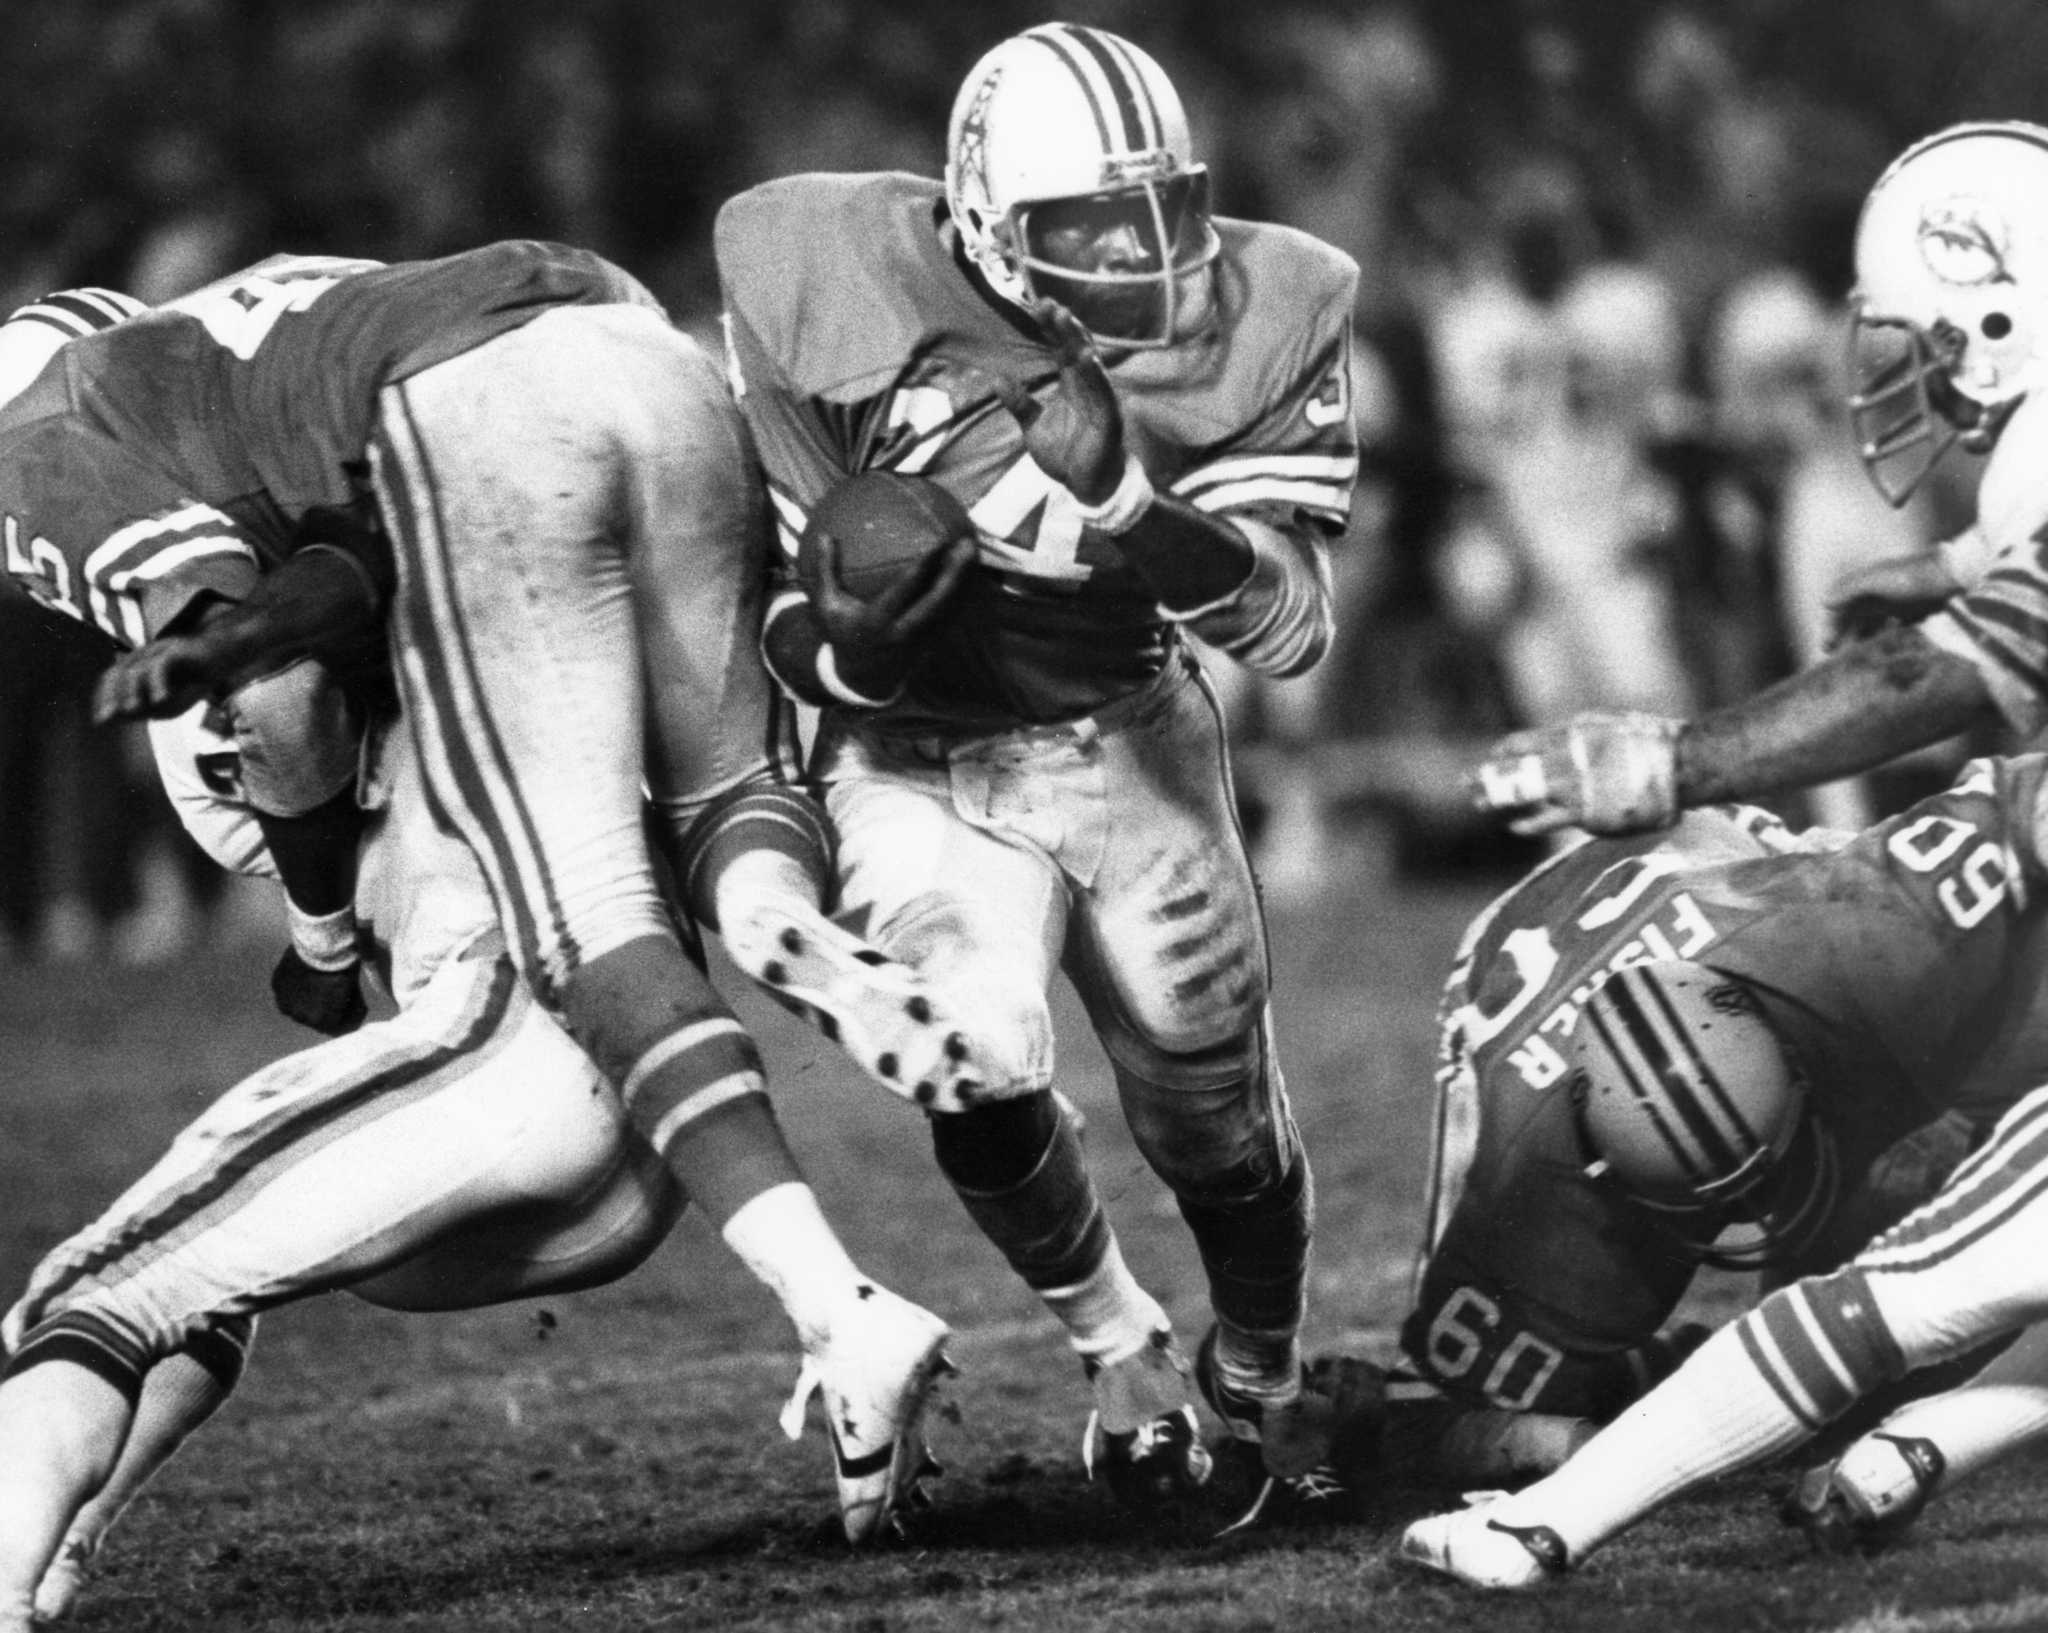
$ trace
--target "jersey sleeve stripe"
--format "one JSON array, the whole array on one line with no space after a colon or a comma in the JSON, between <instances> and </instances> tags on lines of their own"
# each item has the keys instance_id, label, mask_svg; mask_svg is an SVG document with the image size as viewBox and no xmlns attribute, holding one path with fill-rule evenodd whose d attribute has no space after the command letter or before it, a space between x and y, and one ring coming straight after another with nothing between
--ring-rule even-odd
<instances>
[{"instance_id":1,"label":"jersey sleeve stripe","mask_svg":"<svg viewBox=\"0 0 2048 1633\"><path fill-rule=\"evenodd\" d=\"M1173 492L1186 496L1202 488L1251 476L1272 476L1290 479L1317 479L1348 483L1356 479L1360 463L1356 453L1340 455L1309 453L1266 453L1236 456L1212 461L1179 478L1172 486Z\"/></svg>"},{"instance_id":2,"label":"jersey sleeve stripe","mask_svg":"<svg viewBox=\"0 0 2048 1633\"><path fill-rule=\"evenodd\" d=\"M785 555L793 561L797 555L799 542L808 519L805 510L783 490L771 483L767 488L779 538Z\"/></svg>"},{"instance_id":3,"label":"jersey sleeve stripe","mask_svg":"<svg viewBox=\"0 0 2048 1633\"><path fill-rule=\"evenodd\" d=\"M1348 483L1341 485L1268 479L1254 479L1220 486L1186 496L1196 509L1209 513L1260 503L1296 504L1341 520L1349 514L1350 490Z\"/></svg>"}]
</instances>

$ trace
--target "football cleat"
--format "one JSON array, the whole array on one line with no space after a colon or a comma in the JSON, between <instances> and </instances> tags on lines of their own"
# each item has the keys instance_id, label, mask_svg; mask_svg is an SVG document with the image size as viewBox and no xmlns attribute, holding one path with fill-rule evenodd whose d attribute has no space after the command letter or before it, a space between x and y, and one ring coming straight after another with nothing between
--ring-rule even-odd
<instances>
[{"instance_id":1,"label":"football cleat","mask_svg":"<svg viewBox=\"0 0 2048 1633\"><path fill-rule=\"evenodd\" d=\"M1217 1327L1212 1326L1199 1347L1194 1370L1200 1393L1229 1433L1224 1454L1248 1466L1251 1502L1218 1536L1260 1527L1324 1523L1343 1517L1352 1492L1337 1468L1336 1447L1347 1418L1358 1418L1368 1409L1354 1378L1329 1361L1319 1362L1315 1369L1304 1368L1299 1394L1283 1404L1264 1402L1229 1387L1216 1363ZM1349 1363L1352 1373L1370 1373L1370 1408L1376 1417L1380 1374L1362 1363Z\"/></svg>"},{"instance_id":2,"label":"football cleat","mask_svg":"<svg viewBox=\"0 0 2048 1633\"><path fill-rule=\"evenodd\" d=\"M957 1370L943 1352L950 1330L937 1316L872 1283L863 1283L853 1312L836 1324L818 1354L806 1356L794 1392L781 1417L781 1427L791 1440L802 1438L810 1397L819 1392L832 1445L843 1525L848 1541L858 1547L898 1530L900 1508L925 1505L921 1481L940 1472L922 1436L922 1420L936 1383Z\"/></svg>"},{"instance_id":3,"label":"football cleat","mask_svg":"<svg viewBox=\"0 0 2048 1633\"><path fill-rule=\"evenodd\" d=\"M878 1084L923 1110L940 1113L961 1112L990 1097L965 1035L923 980L913 971L793 897L777 896L764 901L741 923L726 926L722 938L735 963L785 1007L801 1015L842 1047Z\"/></svg>"},{"instance_id":4,"label":"football cleat","mask_svg":"<svg viewBox=\"0 0 2048 1633\"><path fill-rule=\"evenodd\" d=\"M1451 1577L1474 1588L1524 1590L1564 1574L1571 1567L1567 1546L1555 1531L1546 1526L1514 1526L1492 1517L1506 1493L1491 1492L1469 1495L1465 1509L1425 1517L1410 1524L1402 1535L1396 1557L1404 1562Z\"/></svg>"},{"instance_id":5,"label":"football cleat","mask_svg":"<svg viewBox=\"0 0 2048 1633\"><path fill-rule=\"evenodd\" d=\"M1178 1508L1209 1484L1214 1467L1189 1398L1188 1364L1168 1329L1161 1328L1133 1353L1109 1362L1088 1364L1096 1404L1083 1433L1082 1458L1089 1480L1100 1478L1120 1505L1137 1512L1167 1514Z\"/></svg>"},{"instance_id":6,"label":"football cleat","mask_svg":"<svg viewBox=\"0 0 2048 1633\"><path fill-rule=\"evenodd\" d=\"M1836 1462L1805 1471L1779 1506L1780 1519L1802 1531L1818 1553L1876 1552L1896 1541L1922 1512L1946 1469L1945 1456L1931 1440L1873 1432L1856 1441Z\"/></svg>"}]
</instances>

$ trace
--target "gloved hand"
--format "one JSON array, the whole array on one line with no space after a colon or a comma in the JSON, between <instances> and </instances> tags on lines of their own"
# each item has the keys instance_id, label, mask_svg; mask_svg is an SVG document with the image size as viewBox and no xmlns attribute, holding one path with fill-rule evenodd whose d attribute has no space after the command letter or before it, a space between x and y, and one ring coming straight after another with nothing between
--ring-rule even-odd
<instances>
[{"instance_id":1,"label":"gloved hand","mask_svg":"<svg viewBox=\"0 0 2048 1633\"><path fill-rule=\"evenodd\" d=\"M329 1037L341 1036L356 1030L367 1017L367 1006L362 994L359 960L333 969L319 969L307 962L295 947L288 946L272 973L271 986L276 1005L283 1015Z\"/></svg>"},{"instance_id":2,"label":"gloved hand","mask_svg":"<svg viewBox=\"0 0 2048 1633\"><path fill-rule=\"evenodd\" d=\"M1564 723L1511 734L1498 742L1472 775L1473 798L1480 809L1509 816L1511 830L1522 835L1542 835L1572 825L1596 834L1617 835L1665 829L1677 821L1676 744L1683 722L1639 712L1583 712Z\"/></svg>"}]
</instances>

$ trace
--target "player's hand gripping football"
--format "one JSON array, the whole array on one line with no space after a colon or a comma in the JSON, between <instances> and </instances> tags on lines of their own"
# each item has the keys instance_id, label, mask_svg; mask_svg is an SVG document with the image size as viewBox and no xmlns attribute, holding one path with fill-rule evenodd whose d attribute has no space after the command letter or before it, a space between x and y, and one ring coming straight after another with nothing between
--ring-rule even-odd
<instances>
[{"instance_id":1,"label":"player's hand gripping football","mask_svg":"<svg viewBox=\"0 0 2048 1633\"><path fill-rule=\"evenodd\" d=\"M893 692L906 676L920 639L944 611L966 570L975 560L976 544L971 534L932 554L916 571L891 583L869 599L848 588L842 576L840 542L828 532L817 533L818 570L809 595L844 681L865 693L877 696Z\"/></svg>"},{"instance_id":2,"label":"player's hand gripping football","mask_svg":"<svg viewBox=\"0 0 2048 1633\"><path fill-rule=\"evenodd\" d=\"M1509 816L1512 831L1533 837L1575 825L1596 834L1619 835L1669 828L1679 815L1676 782L1676 744L1682 722L1637 712L1583 712L1565 723L1511 734L1498 742L1472 775L1473 796L1480 809Z\"/></svg>"},{"instance_id":3,"label":"player's hand gripping football","mask_svg":"<svg viewBox=\"0 0 2048 1633\"><path fill-rule=\"evenodd\" d=\"M1041 401L1018 381L999 382L997 395L1021 427L1027 452L1039 467L1086 505L1101 505L1114 494L1124 475L1126 461L1122 410L1118 398L1090 335L1075 316L1058 302L1042 298L1032 303L1032 314L1053 353L1058 373L1051 392Z\"/></svg>"}]
</instances>

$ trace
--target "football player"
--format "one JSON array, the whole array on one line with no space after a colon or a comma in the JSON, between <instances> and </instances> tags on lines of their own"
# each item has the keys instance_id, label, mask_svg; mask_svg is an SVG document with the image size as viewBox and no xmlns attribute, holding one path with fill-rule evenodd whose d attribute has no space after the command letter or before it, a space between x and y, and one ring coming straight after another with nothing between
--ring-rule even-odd
<instances>
[{"instance_id":1,"label":"football player","mask_svg":"<svg viewBox=\"0 0 2048 1633\"><path fill-rule=\"evenodd\" d=\"M337 1287L405 1311L467 1308L597 1285L629 1272L658 1245L687 1199L604 1077L517 977L476 857L436 819L409 740L400 729L375 733L361 799L368 810L356 904L371 956L398 1007L395 1014L261 1070L214 1103L110 1209L44 1258L3 1327L10 1360L0 1384L0 1628L26 1627L30 1595L43 1616L63 1614L112 1523L145 1480L234 1387L261 1311ZM856 1542L874 1538L922 1471L922 1441L905 1430L901 1393L942 1368L943 1323L863 1276L800 1188L755 1198L722 1223L722 1236L773 1288L797 1328L806 1362L785 1427L797 1434L813 1386L823 1387L833 1431L845 1532ZM210 731L202 712L151 729L162 775L187 826L216 859L244 874L275 875L240 784L234 741ZM718 1062L724 1093L758 1092L761 1064L730 1018L692 1045ZM774 1240L792 1215L812 1221L806 1258L787 1259Z\"/></svg>"},{"instance_id":2,"label":"football player","mask_svg":"<svg viewBox=\"0 0 2048 1633\"><path fill-rule=\"evenodd\" d=\"M1215 217L1179 97L1157 62L1126 39L1095 29L1051 22L1001 42L971 68L954 102L944 184L905 174L799 175L763 184L727 202L715 226L733 385L756 440L790 562L810 510L849 473L882 467L935 479L957 496L977 531L901 592L862 603L826 572L814 596L790 572L769 605L763 648L791 694L823 710L813 765L841 834L841 891L877 939L977 1017L978 1066L1007 1097L931 1123L937 1162L982 1230L1064 1325L1093 1385L1090 1464L1132 1502L1201 1483L1210 1468L1170 1320L1128 1271L1056 1093L1047 988L1056 968L1071 975L1111 1061L1123 1111L1142 1153L1176 1198L1206 1267L1215 1320L1197 1359L1206 1398L1274 1476L1304 1473L1299 1345L1311 1219L1310 1168L1282 1087L1268 1015L1268 968L1260 906L1233 808L1221 721L1182 630L1263 673L1292 676L1317 662L1331 635L1324 535L1343 526L1357 462L1346 365L1357 267L1302 232Z\"/></svg>"},{"instance_id":3,"label":"football player","mask_svg":"<svg viewBox=\"0 0 2048 1633\"><path fill-rule=\"evenodd\" d=\"M1704 1328L1664 1329L1701 1264L1764 1272L1770 1285L1835 1266L1929 1195L1995 1119L2048 1074L2048 926L2028 874L2041 763L2030 760L1974 763L1952 788L1867 831L1791 833L1762 811L1734 808L1688 814L1667 837L1588 842L1540 867L1478 917L1459 949L1439 1013L1440 1102L1428 1241L1402 1343L1421 1389L1395 1381L1390 1430L1425 1474L1469 1484L1542 1472L1671 1369Z\"/></svg>"},{"instance_id":4,"label":"football player","mask_svg":"<svg viewBox=\"0 0 2048 1633\"><path fill-rule=\"evenodd\" d=\"M2040 1083L2042 917L2028 906L2048 881L2048 761L2036 757L1974 763L1952 790L1826 854L1726 865L1686 907L1718 931L1692 964L1623 964L1582 1000L1575 1028L1555 1046L1536 1027L1534 1059L1556 1054L1594 1161L1608 1163L1653 1209L1697 1208L1709 1189L1715 1216L1793 1222L1826 1171L1825 1140L1841 1173L1917 1106L1923 1117L1944 1105L1997 1121L1930 1197L1839 1266L1786 1285L1700 1346L1677 1370L1533 1486L1414 1523L1401 1541L1401 1557L1481 1586L1527 1587L1566 1569L1663 1501L1701 1481L1791 1450L1880 1391L1974 1357L2048 1314L2048 1283L2039 1260L2048 1095ZM1803 1483L1803 1523L1823 1536L1847 1531L1851 1490L1879 1517L1896 1516L1923 1498L1942 1469L1941 1451L1914 1426L1932 1401L1904 1409L1864 1451L1884 1451L1889 1467ZM2015 1437L2041 1427L2040 1357L2016 1346L1958 1393L1976 1410L1948 1418L1979 1446L1995 1418ZM1771 900L1770 876L1783 876L1786 950L1774 964L1742 955L1740 923ZM1804 1079L1812 1113L1772 1117L1753 1086ZM1579 923L1656 876L1653 851L1618 872L1621 892L1590 902ZM1643 1180L1656 1167L1668 1174L1662 1194L1648 1195ZM1828 1082L1838 1085L1833 1113L1819 1112Z\"/></svg>"},{"instance_id":5,"label":"football player","mask_svg":"<svg viewBox=\"0 0 2048 1633\"><path fill-rule=\"evenodd\" d=\"M1857 373L1849 405L1865 466L1888 500L1903 504L1951 445L1992 454L1980 482L1978 526L1923 563L1894 562L1847 587L1842 617L1848 632L1872 631L1756 696L1685 722L1644 713L1588 713L1503 739L1476 770L1476 798L1529 834L1575 825L1609 835L1667 827L1684 808L1832 780L2000 718L2024 737L2048 721L2048 585L2038 536L2048 520L2047 398L2034 392L2048 352L2048 129L2017 121L1958 125L1915 143L1873 185L1856 232L1853 325Z\"/></svg>"},{"instance_id":6,"label":"football player","mask_svg":"<svg viewBox=\"0 0 2048 1633\"><path fill-rule=\"evenodd\" d=\"M770 1282L836 1253L775 1119L744 1034L688 952L656 881L642 826L642 779L652 795L655 835L692 915L720 931L739 965L827 1024L870 1073L902 1093L928 1082L941 1097L972 1082L957 1033L911 974L822 918L832 836L821 810L788 780L775 695L755 648L768 532L742 425L717 368L628 276L593 255L549 244L510 241L441 260L391 265L286 257L66 347L0 415L0 493L11 567L53 604L136 644L103 677L101 704L112 715L170 715L307 653L340 663L388 640L397 689L433 807L471 849L496 903L508 953L544 1007L559 1011L688 1195L721 1229L748 1207L787 1215L761 1234Z\"/></svg>"}]
</instances>

